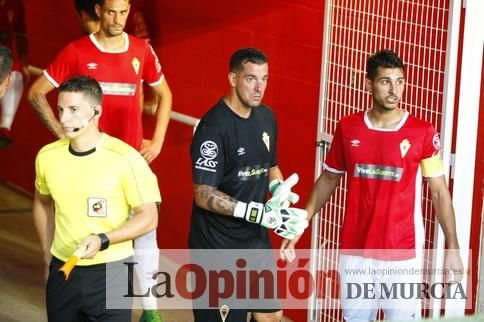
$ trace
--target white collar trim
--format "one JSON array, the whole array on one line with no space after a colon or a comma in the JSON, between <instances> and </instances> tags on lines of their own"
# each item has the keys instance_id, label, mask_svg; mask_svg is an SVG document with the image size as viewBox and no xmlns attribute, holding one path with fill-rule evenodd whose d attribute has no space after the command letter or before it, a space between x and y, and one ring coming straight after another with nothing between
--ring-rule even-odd
<instances>
[{"instance_id":1,"label":"white collar trim","mask_svg":"<svg viewBox=\"0 0 484 322\"><path fill-rule=\"evenodd\" d=\"M124 40L124 44L123 48L116 50L109 50L104 48L97 40L93 33L90 34L89 37L93 43L101 52L108 53L120 53L127 52L129 47L129 39L128 35L124 32L123 33Z\"/></svg>"},{"instance_id":2,"label":"white collar trim","mask_svg":"<svg viewBox=\"0 0 484 322\"><path fill-rule=\"evenodd\" d=\"M386 132L395 132L400 130L403 126L408 118L409 114L409 112L404 110L404 114L400 121L395 127L391 129L379 128L374 127L371 122L368 116L368 109L364 114L364 121L367 127L372 130Z\"/></svg>"}]
</instances>

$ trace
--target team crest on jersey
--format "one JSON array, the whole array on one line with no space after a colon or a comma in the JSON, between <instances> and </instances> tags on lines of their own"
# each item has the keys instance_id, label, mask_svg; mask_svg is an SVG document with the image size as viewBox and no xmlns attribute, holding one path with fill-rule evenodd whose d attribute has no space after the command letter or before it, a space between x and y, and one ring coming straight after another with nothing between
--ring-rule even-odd
<instances>
[{"instance_id":1,"label":"team crest on jersey","mask_svg":"<svg viewBox=\"0 0 484 322\"><path fill-rule=\"evenodd\" d=\"M225 322L230 311L230 309L228 305L224 304L219 309L220 316L222 320L222 322Z\"/></svg>"},{"instance_id":2,"label":"team crest on jersey","mask_svg":"<svg viewBox=\"0 0 484 322\"><path fill-rule=\"evenodd\" d=\"M88 216L91 217L107 217L107 200L103 198L99 198L91 197L92 198L88 198Z\"/></svg>"},{"instance_id":3,"label":"team crest on jersey","mask_svg":"<svg viewBox=\"0 0 484 322\"><path fill-rule=\"evenodd\" d=\"M140 73L139 72L140 66L140 62L138 58L134 57L132 61L132 65L136 74Z\"/></svg>"},{"instance_id":4,"label":"team crest on jersey","mask_svg":"<svg viewBox=\"0 0 484 322\"><path fill-rule=\"evenodd\" d=\"M401 157L404 158L411 146L411 145L408 139L403 139L405 140L401 141L400 145Z\"/></svg>"},{"instance_id":5,"label":"team crest on jersey","mask_svg":"<svg viewBox=\"0 0 484 322\"><path fill-rule=\"evenodd\" d=\"M267 132L264 131L262 135L262 140L264 143L268 151L270 151L270 138Z\"/></svg>"}]
</instances>

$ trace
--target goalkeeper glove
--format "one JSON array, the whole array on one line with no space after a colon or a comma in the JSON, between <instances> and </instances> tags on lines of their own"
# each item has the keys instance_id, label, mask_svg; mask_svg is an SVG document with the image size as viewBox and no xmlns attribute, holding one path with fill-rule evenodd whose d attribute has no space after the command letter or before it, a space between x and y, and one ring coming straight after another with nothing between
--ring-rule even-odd
<instances>
[{"instance_id":1,"label":"goalkeeper glove","mask_svg":"<svg viewBox=\"0 0 484 322\"><path fill-rule=\"evenodd\" d=\"M278 200L279 206L283 208L288 208L292 204L296 204L299 200L299 195L291 191L291 188L298 182L299 178L297 174L295 172L285 180L277 179L271 181L269 185L269 191L272 197L271 200L275 199L274 201Z\"/></svg>"},{"instance_id":2,"label":"goalkeeper glove","mask_svg":"<svg viewBox=\"0 0 484 322\"><path fill-rule=\"evenodd\" d=\"M272 198L265 204L254 202L247 203L241 202L237 203L234 213L234 217L243 218L247 221L252 223L259 224L264 227L275 230L274 232L284 238L292 240L297 235L301 235L308 226L307 213L305 210L296 208L284 208L280 207L280 200L277 198Z\"/></svg>"}]
</instances>

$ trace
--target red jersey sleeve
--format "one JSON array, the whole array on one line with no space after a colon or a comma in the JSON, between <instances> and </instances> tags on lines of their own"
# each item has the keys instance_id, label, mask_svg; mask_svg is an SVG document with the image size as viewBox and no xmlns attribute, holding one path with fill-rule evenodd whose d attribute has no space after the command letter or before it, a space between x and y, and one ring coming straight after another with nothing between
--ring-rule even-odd
<instances>
[{"instance_id":1,"label":"red jersey sleeve","mask_svg":"<svg viewBox=\"0 0 484 322\"><path fill-rule=\"evenodd\" d=\"M422 159L425 159L436 155L440 153L441 146L440 141L440 136L431 125L429 125L426 130L425 137L423 145L423 150Z\"/></svg>"},{"instance_id":2,"label":"red jersey sleeve","mask_svg":"<svg viewBox=\"0 0 484 322\"><path fill-rule=\"evenodd\" d=\"M330 149L326 157L324 165L325 170L335 173L344 173L347 169L345 160L344 147L344 142L341 122L339 122L336 128L333 139L330 146Z\"/></svg>"},{"instance_id":3,"label":"red jersey sleeve","mask_svg":"<svg viewBox=\"0 0 484 322\"><path fill-rule=\"evenodd\" d=\"M435 130L430 124L426 129L426 132L424 138L421 162L420 163L422 170L422 175L425 177L435 177L445 174L443 162L440 153L441 147L439 134Z\"/></svg>"},{"instance_id":4,"label":"red jersey sleeve","mask_svg":"<svg viewBox=\"0 0 484 322\"><path fill-rule=\"evenodd\" d=\"M69 44L62 50L51 64L47 68L44 72L44 74L55 87L59 87L62 82L71 76L73 76L74 67L76 66L77 55L71 44Z\"/></svg>"},{"instance_id":5,"label":"red jersey sleeve","mask_svg":"<svg viewBox=\"0 0 484 322\"><path fill-rule=\"evenodd\" d=\"M161 83L163 76L161 65L157 56L154 50L150 44L145 40L145 63L143 71L143 80L147 82L151 86L155 86Z\"/></svg>"}]
</instances>

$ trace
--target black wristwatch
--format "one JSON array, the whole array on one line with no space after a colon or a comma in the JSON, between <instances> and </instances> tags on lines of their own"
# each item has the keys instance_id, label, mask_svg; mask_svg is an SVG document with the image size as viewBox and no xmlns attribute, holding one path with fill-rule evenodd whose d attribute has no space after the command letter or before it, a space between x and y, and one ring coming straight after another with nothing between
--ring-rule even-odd
<instances>
[{"instance_id":1,"label":"black wristwatch","mask_svg":"<svg viewBox=\"0 0 484 322\"><path fill-rule=\"evenodd\" d=\"M100 251L106 250L109 246L110 242L109 239L106 234L102 233L96 235L101 239L101 244Z\"/></svg>"}]
</instances>

